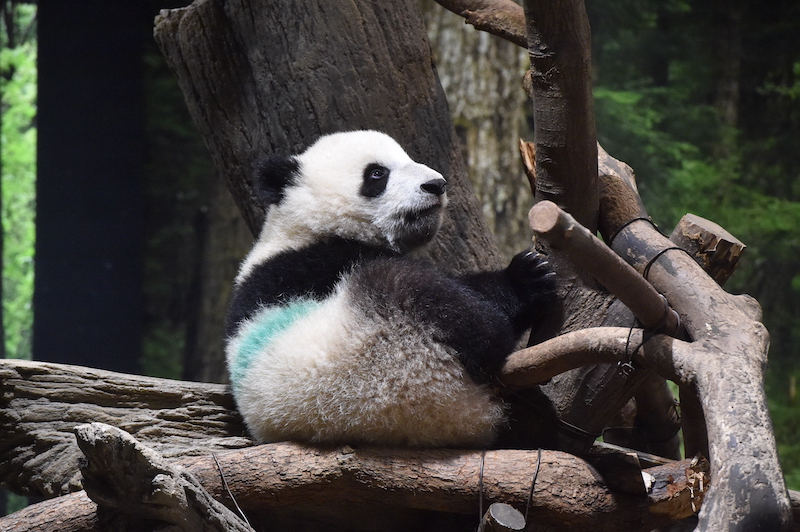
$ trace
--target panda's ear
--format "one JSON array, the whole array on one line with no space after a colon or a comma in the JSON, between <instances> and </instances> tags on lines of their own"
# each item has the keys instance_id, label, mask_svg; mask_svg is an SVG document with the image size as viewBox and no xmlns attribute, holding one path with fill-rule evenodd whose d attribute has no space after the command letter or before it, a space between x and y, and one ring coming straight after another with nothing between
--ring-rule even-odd
<instances>
[{"instance_id":1,"label":"panda's ear","mask_svg":"<svg viewBox=\"0 0 800 532\"><path fill-rule=\"evenodd\" d=\"M295 157L270 156L260 159L257 163L253 181L256 193L264 205L281 203L284 193L286 187L291 185L298 176L299 168L299 163Z\"/></svg>"}]
</instances>

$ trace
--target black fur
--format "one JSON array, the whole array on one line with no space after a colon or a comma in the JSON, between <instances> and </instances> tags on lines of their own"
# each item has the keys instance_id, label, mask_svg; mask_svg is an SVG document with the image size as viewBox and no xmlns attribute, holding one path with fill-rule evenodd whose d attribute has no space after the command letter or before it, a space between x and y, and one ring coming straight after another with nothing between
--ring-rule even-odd
<instances>
[{"instance_id":1,"label":"black fur","mask_svg":"<svg viewBox=\"0 0 800 532\"><path fill-rule=\"evenodd\" d=\"M521 335L531 324L531 318L548 311L555 299L555 286L553 278L540 255L527 252L516 255L509 268L499 271L478 273L460 278L447 277L430 264L401 258L371 261L355 270L349 281L351 289L357 293L355 300L370 306L369 311L380 313L391 319L398 311L422 328L432 326L436 332L436 340L454 348L471 378L478 383L486 383L513 350Z\"/></svg>"},{"instance_id":2,"label":"black fur","mask_svg":"<svg viewBox=\"0 0 800 532\"><path fill-rule=\"evenodd\" d=\"M379 164L370 164L365 168L360 193L363 197L374 198L380 196L385 190L388 184L390 173L389 169Z\"/></svg>"},{"instance_id":3,"label":"black fur","mask_svg":"<svg viewBox=\"0 0 800 532\"><path fill-rule=\"evenodd\" d=\"M254 176L254 184L255 190L263 205L277 204L282 200L285 188L294 183L299 174L299 163L295 157L269 156L258 161L256 170Z\"/></svg>"},{"instance_id":4,"label":"black fur","mask_svg":"<svg viewBox=\"0 0 800 532\"><path fill-rule=\"evenodd\" d=\"M540 323L548 313L552 312L557 301L555 277L544 256L537 252L525 251L516 255L505 270L491 272L482 272L466 275L461 278L464 283L497 303L510 320L515 334L520 335L533 325Z\"/></svg>"},{"instance_id":5,"label":"black fur","mask_svg":"<svg viewBox=\"0 0 800 532\"><path fill-rule=\"evenodd\" d=\"M241 321L251 316L260 308L266 305L275 305L296 297L310 295L321 299L329 295L342 274L349 272L356 264L373 259L392 256L392 252L386 249L370 246L360 242L333 237L326 241L322 241L298 250L289 250L281 253L260 264L256 265L243 282L234 288L226 329L227 337L233 337Z\"/></svg>"}]
</instances>

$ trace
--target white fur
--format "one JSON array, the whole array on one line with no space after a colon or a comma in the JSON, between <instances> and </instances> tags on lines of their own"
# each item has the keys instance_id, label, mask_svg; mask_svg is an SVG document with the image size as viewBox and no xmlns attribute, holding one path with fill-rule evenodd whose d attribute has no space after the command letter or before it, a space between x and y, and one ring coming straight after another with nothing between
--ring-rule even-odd
<instances>
[{"instance_id":1,"label":"white fur","mask_svg":"<svg viewBox=\"0 0 800 532\"><path fill-rule=\"evenodd\" d=\"M485 388L472 382L450 349L430 340L430 336L410 327L404 319L377 319L374 314L364 315L349 298L346 281L335 294L309 315L278 336L257 358L236 390L239 408L251 431L258 440L268 442L288 439L342 443L362 443L422 446L460 445L479 447L489 445L496 435L496 428L504 419L503 407ZM236 343L228 348L228 357L236 356Z\"/></svg>"},{"instance_id":2,"label":"white fur","mask_svg":"<svg viewBox=\"0 0 800 532\"><path fill-rule=\"evenodd\" d=\"M288 187L281 203L270 208L259 239L241 267L237 279L237 283L248 275L253 266L286 249L296 249L330 235L356 239L373 245L387 245L399 251L396 242L403 218L408 212L421 211L439 205L443 210L447 203L446 195L436 196L421 190L419 185L434 179L443 179L440 173L413 161L393 138L376 131L353 131L324 136L297 157L300 164L300 179L296 186ZM373 162L389 168L391 174L386 191L377 198L365 198L359 195L365 167Z\"/></svg>"}]
</instances>

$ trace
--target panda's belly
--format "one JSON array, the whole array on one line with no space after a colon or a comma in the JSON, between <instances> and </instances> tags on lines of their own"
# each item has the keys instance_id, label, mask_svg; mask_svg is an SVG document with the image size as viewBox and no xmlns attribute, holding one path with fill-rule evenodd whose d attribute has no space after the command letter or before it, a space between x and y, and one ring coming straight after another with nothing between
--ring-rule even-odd
<instances>
[{"instance_id":1,"label":"panda's belly","mask_svg":"<svg viewBox=\"0 0 800 532\"><path fill-rule=\"evenodd\" d=\"M497 427L504 419L503 407L484 386L478 386L469 378L451 348L435 341L431 331L398 312L388 315L370 311L369 305L352 305L345 282L330 298L322 302L294 302L305 306L285 311L292 323L276 331L252 353L244 371L232 379L238 406L253 435L261 441L293 440L342 443L368 443L394 445L482 447L489 444L495 436ZM258 343L257 339L240 338L229 346L229 363L232 359L231 346Z\"/></svg>"}]
</instances>

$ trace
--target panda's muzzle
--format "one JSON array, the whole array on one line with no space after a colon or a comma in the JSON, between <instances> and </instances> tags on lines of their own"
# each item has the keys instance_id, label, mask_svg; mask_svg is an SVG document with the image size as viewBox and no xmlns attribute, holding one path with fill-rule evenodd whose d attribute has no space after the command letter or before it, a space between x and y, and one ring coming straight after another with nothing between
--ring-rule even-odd
<instances>
[{"instance_id":1,"label":"panda's muzzle","mask_svg":"<svg viewBox=\"0 0 800 532\"><path fill-rule=\"evenodd\" d=\"M423 209L406 212L404 218L405 222L409 224L430 218L436 216L443 207L442 203L438 202L431 206Z\"/></svg>"}]
</instances>

